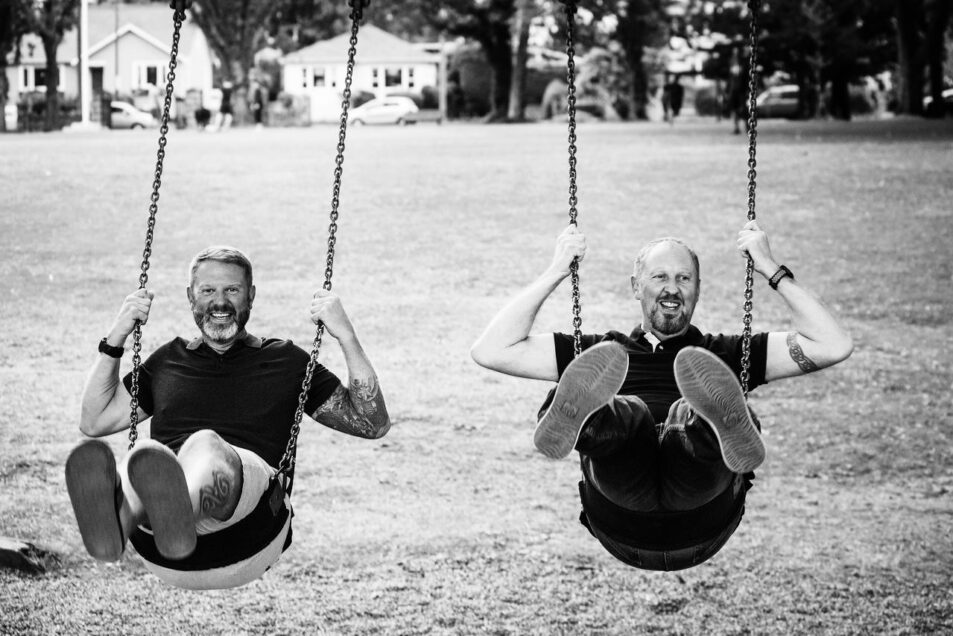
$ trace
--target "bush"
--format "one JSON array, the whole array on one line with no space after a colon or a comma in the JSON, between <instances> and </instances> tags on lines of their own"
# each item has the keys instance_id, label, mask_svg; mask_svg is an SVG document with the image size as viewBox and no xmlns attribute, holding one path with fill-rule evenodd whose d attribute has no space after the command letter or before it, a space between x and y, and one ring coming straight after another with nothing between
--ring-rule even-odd
<instances>
[{"instance_id":1,"label":"bush","mask_svg":"<svg viewBox=\"0 0 953 636\"><path fill-rule=\"evenodd\" d=\"M694 105L696 113L701 116L717 116L721 114L722 110L722 105L718 95L714 87L703 87L696 90L694 96Z\"/></svg>"}]
</instances>

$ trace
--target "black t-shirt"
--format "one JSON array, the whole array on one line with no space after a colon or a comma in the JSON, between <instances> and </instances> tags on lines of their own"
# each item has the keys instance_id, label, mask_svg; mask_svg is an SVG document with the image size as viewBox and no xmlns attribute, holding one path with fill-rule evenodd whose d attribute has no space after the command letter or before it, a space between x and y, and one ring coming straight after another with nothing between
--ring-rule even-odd
<instances>
[{"instance_id":1,"label":"black t-shirt","mask_svg":"<svg viewBox=\"0 0 953 636\"><path fill-rule=\"evenodd\" d=\"M258 338L247 336L221 355L199 340L191 342L177 338L158 348L139 368L139 404L141 409L151 416L151 437L177 451L189 435L203 429L211 429L232 445L253 451L273 467L277 467L288 443L309 354L287 340ZM314 413L341 383L335 375L319 364L315 368L304 412L309 415ZM123 379L127 390L131 390L131 372Z\"/></svg>"},{"instance_id":2,"label":"black t-shirt","mask_svg":"<svg viewBox=\"0 0 953 636\"><path fill-rule=\"evenodd\" d=\"M739 334L730 336L703 334L692 325L684 335L662 341L654 351L641 328L637 328L628 336L616 331L600 335L583 335L581 343L584 350L602 341L616 341L624 346L629 356L629 369L619 394L637 396L647 404L656 422L663 422L667 417L671 405L681 397L676 384L673 365L676 353L685 346L696 346L710 350L730 366L740 378L742 351L742 338ZM749 390L766 383L765 376L768 333L752 334L749 364ZM573 335L555 332L554 340L558 372L560 377L573 358Z\"/></svg>"}]
</instances>

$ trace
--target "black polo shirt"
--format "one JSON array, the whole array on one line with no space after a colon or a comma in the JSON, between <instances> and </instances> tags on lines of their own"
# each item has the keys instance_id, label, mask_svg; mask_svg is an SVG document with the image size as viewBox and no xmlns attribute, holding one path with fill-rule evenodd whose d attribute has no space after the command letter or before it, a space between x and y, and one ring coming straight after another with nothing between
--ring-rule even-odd
<instances>
[{"instance_id":1,"label":"black polo shirt","mask_svg":"<svg viewBox=\"0 0 953 636\"><path fill-rule=\"evenodd\" d=\"M230 444L253 451L273 467L277 467L288 443L309 354L288 340L262 339L248 335L221 355L198 338L190 342L179 337L158 348L139 368L139 405L151 418L151 437L177 451L189 435L203 429L212 429ZM319 364L315 368L305 410L306 415L313 414L341 383L335 375ZM127 390L131 390L131 372L123 378Z\"/></svg>"},{"instance_id":2,"label":"black polo shirt","mask_svg":"<svg viewBox=\"0 0 953 636\"><path fill-rule=\"evenodd\" d=\"M720 335L702 334L695 326L690 326L685 334L660 342L656 348L646 339L644 331L639 326L628 336L616 331L600 335L583 335L581 342L583 350L603 341L616 341L624 346L629 356L629 369L619 395L636 395L647 404L656 422L663 422L667 417L671 405L681 397L676 384L673 365L677 352L687 346L698 346L709 350L725 361L740 378L742 351L742 335ZM749 390L766 383L765 376L768 333L752 334L751 343L749 377ZM560 377L574 356L573 335L555 332L554 341L558 372Z\"/></svg>"}]
</instances>

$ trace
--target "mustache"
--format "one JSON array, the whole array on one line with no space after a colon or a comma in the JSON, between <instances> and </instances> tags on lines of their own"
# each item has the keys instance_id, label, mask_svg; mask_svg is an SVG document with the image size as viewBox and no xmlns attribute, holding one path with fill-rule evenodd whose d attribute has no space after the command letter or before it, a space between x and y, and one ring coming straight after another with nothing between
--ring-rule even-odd
<instances>
[{"instance_id":1,"label":"mustache","mask_svg":"<svg viewBox=\"0 0 953 636\"><path fill-rule=\"evenodd\" d=\"M657 297L657 302L666 301L672 301L672 300L676 301L683 302L683 300L680 294L663 293Z\"/></svg>"},{"instance_id":2,"label":"mustache","mask_svg":"<svg viewBox=\"0 0 953 636\"><path fill-rule=\"evenodd\" d=\"M223 302L209 306L204 313L209 316L212 313L237 313L233 305L227 302Z\"/></svg>"}]
</instances>

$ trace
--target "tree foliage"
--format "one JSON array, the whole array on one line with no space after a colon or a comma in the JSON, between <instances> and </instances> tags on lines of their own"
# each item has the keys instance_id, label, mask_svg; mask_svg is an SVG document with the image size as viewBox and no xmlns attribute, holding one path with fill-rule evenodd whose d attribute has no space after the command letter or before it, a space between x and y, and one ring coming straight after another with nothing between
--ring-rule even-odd
<instances>
[{"instance_id":1,"label":"tree foliage","mask_svg":"<svg viewBox=\"0 0 953 636\"><path fill-rule=\"evenodd\" d=\"M44 0L38 3L24 0L20 3L25 7L22 13L27 31L36 34L41 38L46 61L46 92L44 130L49 131L59 128L61 124L59 120L60 100L57 88L59 84L59 73L57 51L66 31L74 28L78 20L79 0Z\"/></svg>"},{"instance_id":2,"label":"tree foliage","mask_svg":"<svg viewBox=\"0 0 953 636\"><path fill-rule=\"evenodd\" d=\"M21 0L0 0L0 113L5 112L9 89L6 72L9 57L14 55L14 63L19 62L19 43L22 36L29 31L26 15L27 5ZM6 118L0 115L0 131L6 131Z\"/></svg>"}]
</instances>

